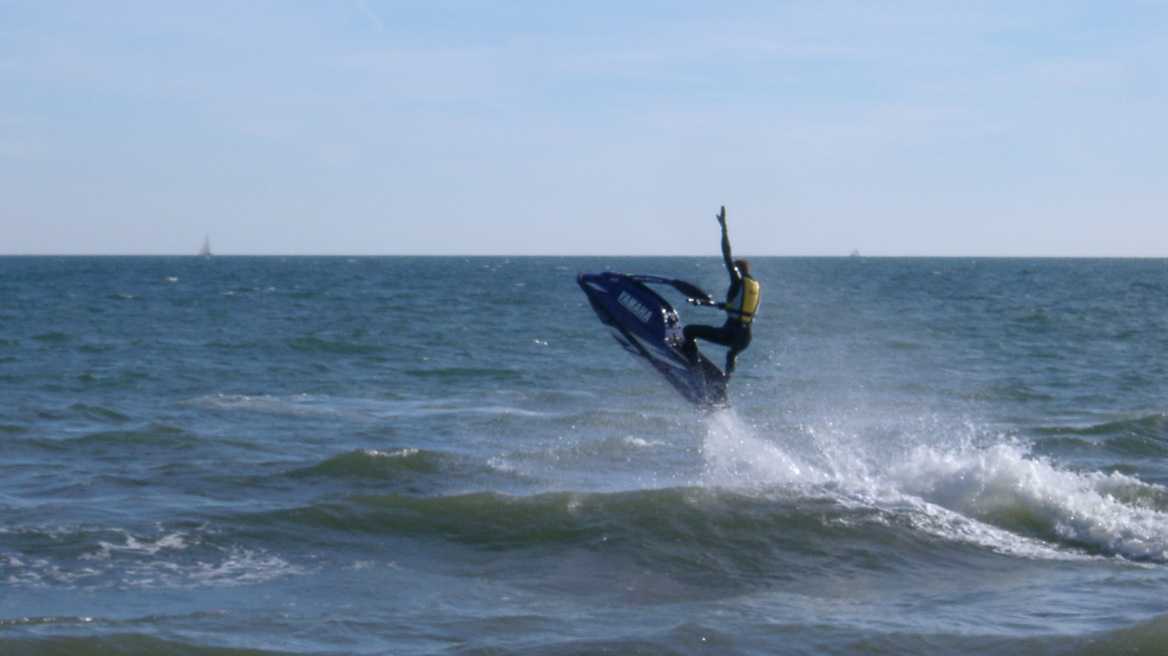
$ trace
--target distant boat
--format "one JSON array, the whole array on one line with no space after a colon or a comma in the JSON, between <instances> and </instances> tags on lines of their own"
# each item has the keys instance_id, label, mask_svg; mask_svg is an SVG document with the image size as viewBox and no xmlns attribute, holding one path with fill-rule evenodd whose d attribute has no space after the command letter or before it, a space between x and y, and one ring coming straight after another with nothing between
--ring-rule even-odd
<instances>
[{"instance_id":1,"label":"distant boat","mask_svg":"<svg viewBox=\"0 0 1168 656\"><path fill-rule=\"evenodd\" d=\"M209 234L205 239L201 249L199 255L204 258L210 258L212 254L209 242Z\"/></svg>"},{"instance_id":2,"label":"distant boat","mask_svg":"<svg viewBox=\"0 0 1168 656\"><path fill-rule=\"evenodd\" d=\"M860 252L858 249L854 250L850 253L850 257L860 257Z\"/></svg>"}]
</instances>

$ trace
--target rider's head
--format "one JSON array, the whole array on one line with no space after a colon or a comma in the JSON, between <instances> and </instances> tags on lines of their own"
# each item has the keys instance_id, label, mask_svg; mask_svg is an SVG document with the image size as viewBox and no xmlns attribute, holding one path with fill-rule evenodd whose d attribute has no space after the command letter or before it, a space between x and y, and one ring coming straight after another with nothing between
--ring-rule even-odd
<instances>
[{"instance_id":1,"label":"rider's head","mask_svg":"<svg viewBox=\"0 0 1168 656\"><path fill-rule=\"evenodd\" d=\"M750 265L748 260L743 259L739 259L734 261L735 268L739 271L740 275L750 275Z\"/></svg>"}]
</instances>

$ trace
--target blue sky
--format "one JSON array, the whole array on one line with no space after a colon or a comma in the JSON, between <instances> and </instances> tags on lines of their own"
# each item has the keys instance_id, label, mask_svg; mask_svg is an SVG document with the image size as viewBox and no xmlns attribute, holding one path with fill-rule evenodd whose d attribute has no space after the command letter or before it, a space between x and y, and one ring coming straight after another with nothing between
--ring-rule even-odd
<instances>
[{"instance_id":1,"label":"blue sky","mask_svg":"<svg viewBox=\"0 0 1168 656\"><path fill-rule=\"evenodd\" d=\"M725 204L736 252L745 255L836 255L1047 256L1168 256L1168 3L1131 1L889 2L686 2L386 1L0 2L0 254L184 254L196 252L207 234L220 254L717 254L716 211Z\"/></svg>"}]
</instances>

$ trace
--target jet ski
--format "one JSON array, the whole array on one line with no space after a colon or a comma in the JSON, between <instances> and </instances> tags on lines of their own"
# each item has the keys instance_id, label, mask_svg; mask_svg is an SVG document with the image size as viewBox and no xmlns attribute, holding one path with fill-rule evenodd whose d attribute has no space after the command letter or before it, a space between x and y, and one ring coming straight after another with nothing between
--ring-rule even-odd
<instances>
[{"instance_id":1,"label":"jet ski","mask_svg":"<svg viewBox=\"0 0 1168 656\"><path fill-rule=\"evenodd\" d=\"M691 302L701 305L715 304L710 295L691 283L657 276L605 272L580 274L576 279L601 321L627 351L645 360L692 404L705 408L728 407L727 376L693 345L687 352L684 348L683 326L675 309L661 296L646 285L657 284L670 286L687 296Z\"/></svg>"}]
</instances>

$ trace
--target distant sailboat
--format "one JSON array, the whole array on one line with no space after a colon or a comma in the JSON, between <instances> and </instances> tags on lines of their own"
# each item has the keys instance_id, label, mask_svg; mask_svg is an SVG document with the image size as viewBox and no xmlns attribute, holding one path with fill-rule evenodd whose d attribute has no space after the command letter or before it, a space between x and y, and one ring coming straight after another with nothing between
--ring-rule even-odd
<instances>
[{"instance_id":1,"label":"distant sailboat","mask_svg":"<svg viewBox=\"0 0 1168 656\"><path fill-rule=\"evenodd\" d=\"M205 239L201 249L199 255L204 258L210 258L212 254L209 242L209 234Z\"/></svg>"}]
</instances>

